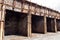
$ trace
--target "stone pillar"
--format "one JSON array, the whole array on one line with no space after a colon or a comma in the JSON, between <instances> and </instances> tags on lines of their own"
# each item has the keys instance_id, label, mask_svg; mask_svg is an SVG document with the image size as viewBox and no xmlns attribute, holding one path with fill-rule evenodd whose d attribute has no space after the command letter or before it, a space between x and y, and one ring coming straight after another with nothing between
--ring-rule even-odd
<instances>
[{"instance_id":1,"label":"stone pillar","mask_svg":"<svg viewBox=\"0 0 60 40\"><path fill-rule=\"evenodd\" d=\"M28 33L28 37L31 37L32 33L31 35L31 14L28 14L27 19L28 17L27 21L28 19L27 25L27 27L28 31L27 29Z\"/></svg>"},{"instance_id":2,"label":"stone pillar","mask_svg":"<svg viewBox=\"0 0 60 40\"><path fill-rule=\"evenodd\" d=\"M47 24L46 19L46 15L44 15L44 34L47 33Z\"/></svg>"},{"instance_id":3,"label":"stone pillar","mask_svg":"<svg viewBox=\"0 0 60 40\"><path fill-rule=\"evenodd\" d=\"M3 36L4 32L3 29L4 31L4 22L0 22L0 24L1 30L0 28L1 32L0 30L1 35L0 36L0 40L4 40L3 39L4 34Z\"/></svg>"},{"instance_id":4,"label":"stone pillar","mask_svg":"<svg viewBox=\"0 0 60 40\"><path fill-rule=\"evenodd\" d=\"M5 5L1 5L3 6L0 8L2 8L1 12L0 21L0 40L3 40L4 38L4 27L5 15Z\"/></svg>"},{"instance_id":5,"label":"stone pillar","mask_svg":"<svg viewBox=\"0 0 60 40\"><path fill-rule=\"evenodd\" d=\"M54 19L55 27L55 32L57 32L57 23L56 25L57 21L56 23L56 18Z\"/></svg>"}]
</instances>

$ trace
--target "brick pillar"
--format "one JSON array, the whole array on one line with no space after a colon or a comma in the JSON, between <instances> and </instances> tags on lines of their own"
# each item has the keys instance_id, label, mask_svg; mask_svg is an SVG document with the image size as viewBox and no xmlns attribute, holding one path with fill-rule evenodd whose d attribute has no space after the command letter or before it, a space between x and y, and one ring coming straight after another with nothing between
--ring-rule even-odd
<instances>
[{"instance_id":1,"label":"brick pillar","mask_svg":"<svg viewBox=\"0 0 60 40\"><path fill-rule=\"evenodd\" d=\"M44 33L47 33L47 24L46 19L46 15L44 15Z\"/></svg>"},{"instance_id":2,"label":"brick pillar","mask_svg":"<svg viewBox=\"0 0 60 40\"><path fill-rule=\"evenodd\" d=\"M28 33L28 37L31 37L31 14L28 14L27 19L28 17L27 21L28 19L27 25L27 27L28 31L27 29Z\"/></svg>"},{"instance_id":3,"label":"brick pillar","mask_svg":"<svg viewBox=\"0 0 60 40\"><path fill-rule=\"evenodd\" d=\"M5 5L2 5L1 15L0 20L0 40L3 40L4 38L4 27L5 15Z\"/></svg>"},{"instance_id":4,"label":"brick pillar","mask_svg":"<svg viewBox=\"0 0 60 40\"><path fill-rule=\"evenodd\" d=\"M56 18L54 19L55 27L55 32L57 32L57 29Z\"/></svg>"}]
</instances>

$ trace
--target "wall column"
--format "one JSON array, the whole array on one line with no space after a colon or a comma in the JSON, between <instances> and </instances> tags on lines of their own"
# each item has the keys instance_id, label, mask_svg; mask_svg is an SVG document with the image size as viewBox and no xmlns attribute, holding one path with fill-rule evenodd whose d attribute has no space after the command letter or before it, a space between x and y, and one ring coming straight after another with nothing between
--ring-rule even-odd
<instances>
[{"instance_id":1,"label":"wall column","mask_svg":"<svg viewBox=\"0 0 60 40\"><path fill-rule=\"evenodd\" d=\"M4 23L5 19L5 5L1 5L3 6L0 8L2 8L1 12L0 16L1 14L0 19L0 40L3 40L4 38L4 27L5 21Z\"/></svg>"},{"instance_id":2,"label":"wall column","mask_svg":"<svg viewBox=\"0 0 60 40\"><path fill-rule=\"evenodd\" d=\"M56 18L54 19L55 25L55 32L57 32L57 29Z\"/></svg>"},{"instance_id":3,"label":"wall column","mask_svg":"<svg viewBox=\"0 0 60 40\"><path fill-rule=\"evenodd\" d=\"M31 31L31 14L28 14L27 19L28 17L27 21L28 19L27 25L27 27L28 31L27 29L28 33L28 37L31 37L32 36Z\"/></svg>"},{"instance_id":4,"label":"wall column","mask_svg":"<svg viewBox=\"0 0 60 40\"><path fill-rule=\"evenodd\" d=\"M44 34L47 33L47 24L46 19L46 15L44 15Z\"/></svg>"}]
</instances>

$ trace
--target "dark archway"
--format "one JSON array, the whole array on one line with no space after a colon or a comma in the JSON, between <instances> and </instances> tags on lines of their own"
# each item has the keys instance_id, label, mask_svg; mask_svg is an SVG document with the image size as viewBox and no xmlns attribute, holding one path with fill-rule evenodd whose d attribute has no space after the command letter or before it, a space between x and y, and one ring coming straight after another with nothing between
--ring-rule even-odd
<instances>
[{"instance_id":1,"label":"dark archway","mask_svg":"<svg viewBox=\"0 0 60 40\"><path fill-rule=\"evenodd\" d=\"M5 21L5 36L10 35L16 35L27 36L27 14L17 12L9 10L6 10Z\"/></svg>"},{"instance_id":2,"label":"dark archway","mask_svg":"<svg viewBox=\"0 0 60 40\"><path fill-rule=\"evenodd\" d=\"M47 32L55 32L55 23L53 18L48 18L47 16Z\"/></svg>"},{"instance_id":3,"label":"dark archway","mask_svg":"<svg viewBox=\"0 0 60 40\"><path fill-rule=\"evenodd\" d=\"M44 33L44 17L35 15L32 15L32 33Z\"/></svg>"},{"instance_id":4,"label":"dark archway","mask_svg":"<svg viewBox=\"0 0 60 40\"><path fill-rule=\"evenodd\" d=\"M60 31L60 19L57 19L56 21L57 27L57 31Z\"/></svg>"}]
</instances>

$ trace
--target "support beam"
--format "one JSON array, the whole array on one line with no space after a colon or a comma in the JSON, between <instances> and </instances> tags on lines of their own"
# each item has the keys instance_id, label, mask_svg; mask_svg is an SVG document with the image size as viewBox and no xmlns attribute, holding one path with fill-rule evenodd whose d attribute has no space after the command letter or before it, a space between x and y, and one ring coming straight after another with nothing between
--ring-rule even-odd
<instances>
[{"instance_id":1,"label":"support beam","mask_svg":"<svg viewBox=\"0 0 60 40\"><path fill-rule=\"evenodd\" d=\"M46 19L46 15L44 15L44 34L47 33L47 26Z\"/></svg>"},{"instance_id":2,"label":"support beam","mask_svg":"<svg viewBox=\"0 0 60 40\"><path fill-rule=\"evenodd\" d=\"M1 24L1 20L2 14L1 16L2 12L2 4L0 4L0 40L2 40L2 31Z\"/></svg>"},{"instance_id":3,"label":"support beam","mask_svg":"<svg viewBox=\"0 0 60 40\"><path fill-rule=\"evenodd\" d=\"M3 29L4 25L4 22L0 22L1 32L1 36L0 34L1 38L0 36L1 39L0 40L3 40L3 38L4 34L3 36L4 30L3 32L4 28Z\"/></svg>"},{"instance_id":4,"label":"support beam","mask_svg":"<svg viewBox=\"0 0 60 40\"><path fill-rule=\"evenodd\" d=\"M27 21L28 25L27 27L29 29L27 30L28 32L28 37L31 37L32 35L31 23L31 15L30 10L31 6L30 8L31 3L30 2L29 9L28 13L29 13L27 17L28 19L27 18L28 22ZM31 1L32 0L30 0L30 1Z\"/></svg>"},{"instance_id":5,"label":"support beam","mask_svg":"<svg viewBox=\"0 0 60 40\"><path fill-rule=\"evenodd\" d=\"M56 18L54 19L55 25L55 32L57 32L57 23L56 25L57 21L56 23Z\"/></svg>"},{"instance_id":6,"label":"support beam","mask_svg":"<svg viewBox=\"0 0 60 40\"><path fill-rule=\"evenodd\" d=\"M1 37L0 35L1 40L5 39L4 38L4 27L5 15L5 4L4 6L3 4L2 8L1 12L2 10L1 15L1 19L0 24L1 30L0 34L1 32Z\"/></svg>"},{"instance_id":7,"label":"support beam","mask_svg":"<svg viewBox=\"0 0 60 40\"><path fill-rule=\"evenodd\" d=\"M28 19L27 25L27 27L28 31L27 29L28 33L28 37L31 37L31 14L28 14L27 19L28 17L27 21Z\"/></svg>"}]
</instances>

